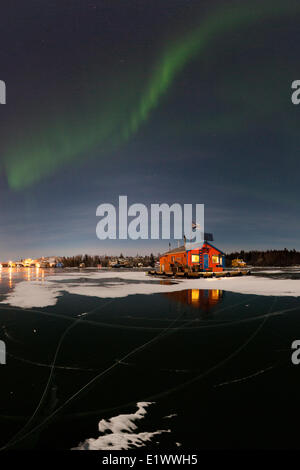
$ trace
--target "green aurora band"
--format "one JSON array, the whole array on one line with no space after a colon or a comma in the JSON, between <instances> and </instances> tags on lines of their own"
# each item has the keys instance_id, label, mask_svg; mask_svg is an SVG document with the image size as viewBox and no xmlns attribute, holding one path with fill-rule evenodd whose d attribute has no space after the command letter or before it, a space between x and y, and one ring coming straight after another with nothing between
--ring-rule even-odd
<instances>
[{"instance_id":1,"label":"green aurora band","mask_svg":"<svg viewBox=\"0 0 300 470\"><path fill-rule=\"evenodd\" d=\"M162 98L170 88L176 77L190 61L213 45L214 41L228 32L249 26L254 23L294 13L300 10L298 3L274 2L251 3L219 9L206 17L200 26L178 40L168 44L156 65L144 89L139 96L132 97L131 92L127 94L126 83L122 83L119 90L111 92L112 100L108 98L106 104L101 103L101 113L97 110L86 116L83 123L81 117L73 118L61 117L49 122L31 136L27 136L12 145L4 156L4 162L9 186L14 190L21 190L39 181L44 177L53 173L62 165L74 160L78 160L92 150L103 156L105 152L110 152L128 141L150 117L151 113L160 103Z\"/></svg>"}]
</instances>

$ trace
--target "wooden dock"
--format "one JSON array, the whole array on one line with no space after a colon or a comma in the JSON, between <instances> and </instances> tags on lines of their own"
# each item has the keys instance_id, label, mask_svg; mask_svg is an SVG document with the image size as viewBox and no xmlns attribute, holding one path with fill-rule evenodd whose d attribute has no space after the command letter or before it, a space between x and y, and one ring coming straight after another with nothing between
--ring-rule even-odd
<instances>
[{"instance_id":1,"label":"wooden dock","mask_svg":"<svg viewBox=\"0 0 300 470\"><path fill-rule=\"evenodd\" d=\"M224 271L220 272L204 271L191 271L189 270L173 272L174 271L166 271L162 272L154 270L150 270L147 274L151 276L156 276L162 278L187 278L191 279L208 278L214 278L233 277L251 275L251 271L247 269L238 269L240 270Z\"/></svg>"}]
</instances>

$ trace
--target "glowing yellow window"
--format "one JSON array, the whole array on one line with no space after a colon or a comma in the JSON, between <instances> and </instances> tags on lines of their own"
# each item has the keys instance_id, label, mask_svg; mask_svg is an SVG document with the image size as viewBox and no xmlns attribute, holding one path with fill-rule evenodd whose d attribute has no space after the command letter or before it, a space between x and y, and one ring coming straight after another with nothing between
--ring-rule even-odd
<instances>
[{"instance_id":1,"label":"glowing yellow window","mask_svg":"<svg viewBox=\"0 0 300 470\"><path fill-rule=\"evenodd\" d=\"M215 255L213 255L212 258L212 263L217 264L219 264L219 256Z\"/></svg>"},{"instance_id":2,"label":"glowing yellow window","mask_svg":"<svg viewBox=\"0 0 300 470\"><path fill-rule=\"evenodd\" d=\"M192 263L199 263L199 255L193 255L192 253Z\"/></svg>"}]
</instances>

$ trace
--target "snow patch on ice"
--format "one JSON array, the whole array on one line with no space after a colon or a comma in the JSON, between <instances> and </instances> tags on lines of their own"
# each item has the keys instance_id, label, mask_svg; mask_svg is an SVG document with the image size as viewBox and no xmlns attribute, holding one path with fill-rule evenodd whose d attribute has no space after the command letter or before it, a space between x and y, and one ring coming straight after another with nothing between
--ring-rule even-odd
<instances>
[{"instance_id":1,"label":"snow patch on ice","mask_svg":"<svg viewBox=\"0 0 300 470\"><path fill-rule=\"evenodd\" d=\"M87 439L71 450L127 450L136 447L143 447L147 441L151 440L153 436L172 431L168 430L160 430L152 432L144 432L136 433L137 427L136 421L143 419L147 412L146 409L153 402L137 402L137 410L135 413L118 415L107 420L102 419L99 423L98 428L101 435L97 438L91 438Z\"/></svg>"},{"instance_id":2,"label":"snow patch on ice","mask_svg":"<svg viewBox=\"0 0 300 470\"><path fill-rule=\"evenodd\" d=\"M42 283L38 281L24 281L17 284L16 285L13 291L9 293L6 299L0 303L11 304L9 305L18 306L24 308L40 307L41 308L55 305L59 296L61 295L64 288L63 286L55 285L48 283Z\"/></svg>"},{"instance_id":3,"label":"snow patch on ice","mask_svg":"<svg viewBox=\"0 0 300 470\"><path fill-rule=\"evenodd\" d=\"M278 273L282 274L286 274L290 272L289 271L277 270L258 270L253 272L255 273L253 274L280 274Z\"/></svg>"},{"instance_id":4,"label":"snow patch on ice","mask_svg":"<svg viewBox=\"0 0 300 470\"><path fill-rule=\"evenodd\" d=\"M138 294L146 295L158 293L166 293L189 289L216 289L229 291L237 293L270 296L291 296L296 297L300 296L300 280L294 279L275 279L253 275L249 276L205 279L187 279L173 280L168 284L160 279L148 276L143 272L119 272L115 273L105 272L97 273L67 273L63 275L50 276L44 281L23 281L15 285L14 289L8 293L0 303L24 308L43 307L55 305L59 297L65 292L69 294L102 298L120 298Z\"/></svg>"}]
</instances>

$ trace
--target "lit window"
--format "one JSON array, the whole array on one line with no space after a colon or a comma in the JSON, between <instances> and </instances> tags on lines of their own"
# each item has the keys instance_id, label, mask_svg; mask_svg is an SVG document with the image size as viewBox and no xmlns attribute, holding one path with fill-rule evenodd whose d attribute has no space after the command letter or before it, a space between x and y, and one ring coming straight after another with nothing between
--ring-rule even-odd
<instances>
[{"instance_id":1,"label":"lit window","mask_svg":"<svg viewBox=\"0 0 300 470\"><path fill-rule=\"evenodd\" d=\"M215 255L213 255L212 258L212 263L215 264L219 264L219 256Z\"/></svg>"},{"instance_id":2,"label":"lit window","mask_svg":"<svg viewBox=\"0 0 300 470\"><path fill-rule=\"evenodd\" d=\"M199 255L192 255L192 263L199 263Z\"/></svg>"}]
</instances>

